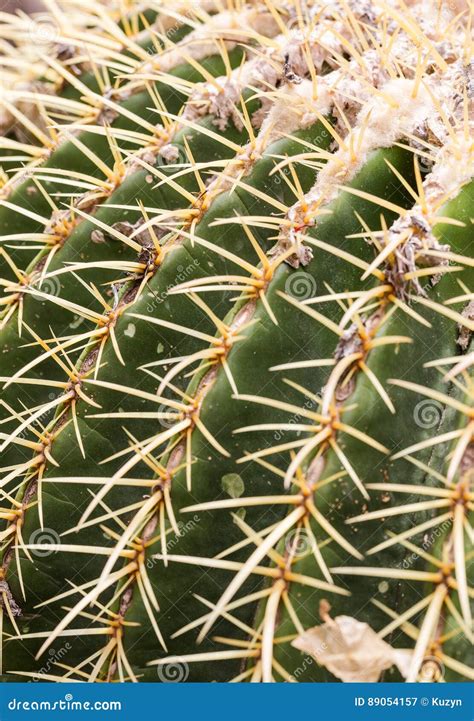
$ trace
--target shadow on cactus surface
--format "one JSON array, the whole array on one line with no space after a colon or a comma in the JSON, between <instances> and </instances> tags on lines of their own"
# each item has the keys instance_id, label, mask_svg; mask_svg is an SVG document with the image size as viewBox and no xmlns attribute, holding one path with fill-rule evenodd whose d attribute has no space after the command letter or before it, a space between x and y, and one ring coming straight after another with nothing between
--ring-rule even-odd
<instances>
[{"instance_id":1,"label":"shadow on cactus surface","mask_svg":"<svg viewBox=\"0 0 474 721\"><path fill-rule=\"evenodd\" d=\"M0 325L1 661L3 681L240 681L247 682L472 680L471 615L473 436L473 118L472 5L462 1L340 0L333 2L206 0L136 3L50 0L47 15L1 15Z\"/></svg>"}]
</instances>

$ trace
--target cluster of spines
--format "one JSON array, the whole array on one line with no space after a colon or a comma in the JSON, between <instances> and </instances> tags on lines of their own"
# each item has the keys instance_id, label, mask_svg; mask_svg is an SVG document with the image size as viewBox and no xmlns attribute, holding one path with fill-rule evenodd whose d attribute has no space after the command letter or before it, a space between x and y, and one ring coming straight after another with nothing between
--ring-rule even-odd
<instances>
[{"instance_id":1,"label":"cluster of spines","mask_svg":"<svg viewBox=\"0 0 474 721\"><path fill-rule=\"evenodd\" d=\"M126 386L117 385L112 389L124 393L128 393L137 398L142 398L165 406L167 410L162 412L163 419L169 420L176 413L177 425L159 434L140 441L131 436L131 443L128 449L115 455L120 457L133 450L134 455L125 465L121 466L118 472L112 477L113 483L107 483L103 486L103 490L95 497L93 505L88 508L88 513L80 520L83 527L87 522L87 516L99 502L105 508L105 519L112 518L117 522L120 513L111 510L104 505L105 493L110 486L125 483L127 474L140 463L144 462L157 476L161 482L154 484L143 482L145 486L150 485L154 491L145 504L138 502L136 504L138 511L132 523L128 525L127 531L123 527L123 532L115 551L110 556L98 584L85 596L64 619L55 631L59 634L74 617L85 613L85 609L90 602L98 603L97 597L113 583L121 578L127 578L126 584L130 584L137 573L137 567L142 571L143 577L137 582L140 587L141 597L148 612L147 616L151 619L154 615L151 606L158 608L154 592L149 590L149 583L147 579L146 570L143 564L143 557L140 565L140 558L145 546L152 547L155 542L156 528L159 522L159 536L161 536L161 546L166 538L167 530L164 525L164 512L168 513L171 528L178 531L169 497L169 487L174 473L181 473L185 464L188 487L190 484L192 467L191 462L191 450L190 437L192 432L195 428L203 434L214 451L224 455L226 452L200 419L200 414L204 396L209 387L217 383L215 369L211 370L201 367L191 386L191 390L183 395L183 389L176 388L171 382L173 374L169 372L164 377L159 379L160 386L158 391L161 395L166 389L175 391L178 395L178 400L171 400L167 397L161 397ZM219 335L215 340L206 333L195 332L191 329L164 319L154 318L148 319L162 327L167 327L171 331L180 332L193 340L188 344L190 348L194 347L196 339L200 341L211 341L211 349L206 351L199 350L191 356L188 347L185 352L186 357L183 361L181 370L187 366L190 360L196 362L201 360L206 364L222 364L222 371L226 376L234 393L236 388L232 373L226 361L226 356L233 344L228 342L230 337L233 342L232 323L220 320L209 305L205 305L195 293L204 290L213 290L209 283L213 283L220 286L224 282L229 284L229 288L249 295L250 299L250 305L260 300L274 323L278 320L271 309L271 305L268 301L268 293L273 275L279 267L282 274L287 273L284 263L290 253L287 245L282 252L278 252L268 258L259 249L258 243L254 236L250 226L254 225L255 232L264 224L266 219L272 231L281 224L281 218L274 221L263 215L257 217L251 216L245 219L247 226L245 230L250 246L255 249L262 264L262 269L257 268L233 254L200 237L195 215L193 215L193 220L188 227L180 225L172 233L172 244L177 237L186 238L198 245L202 246L218 257L236 264L251 275L247 286L242 285L245 276L226 275L222 274L211 278L204 276L206 283L203 287L192 285L192 301L197 304L211 320L211 329L214 325ZM126 626L129 622L123 619L121 612L122 604L119 604L118 611L112 612L109 607L113 605L114 598L127 595L127 590L119 585L117 593L112 600L106 605L105 617L109 619L101 631L113 636L114 643L110 642L106 645L107 653L101 649L98 654L94 655L95 662L93 676L103 673L102 667L112 654L116 654L117 661L112 669L118 668L118 673L122 678L124 674L132 679L136 676L128 663L121 644L120 634L111 630L116 624L118 615L121 624ZM277 529L272 529L267 536L267 546L260 540L258 533L241 521L239 526L245 531L248 538L248 544L256 543L258 547L258 553L253 554L247 563L242 565L246 573L240 573L239 582L247 572L251 573L257 558L263 559L268 553L272 554L272 548L283 535L296 524L298 526L303 517L300 511L290 516L290 521L286 520L281 522ZM51 407L62 404L65 400L69 402L65 412L72 412L79 448L82 444L78 422L74 410L74 405L77 401L77 393L84 402L92 402L81 387L83 381L88 388L89 382L93 388L96 383L107 388L107 383L99 378L95 380L89 377L93 370L90 366L90 346L88 346L81 362L86 365L86 373L81 378L81 383L74 382L70 387L70 381L64 384L66 396L58 401L54 401ZM359 369L364 362L357 353L350 357L346 356L336 364L326 388L326 401L322 401L325 405L324 414L310 414L309 419L316 423L320 423L322 418L331 408L334 398L334 394L342 377L346 375L347 369L356 363ZM243 189L266 203L274 210L286 213L287 209L285 204L260 191L239 178L233 182L234 189ZM384 294L369 291L369 295L361 294L355 298L361 298L355 309L349 308L345 315L345 323L355 318L360 323L359 317L361 310L367 308L367 302L373 298L377 299L377 303L386 300ZM144 278L135 278L133 282L139 292L127 297L127 290L123 295L125 312L129 303L130 297L135 301L145 289L144 281L149 281L151 275L149 265L141 263L146 266L138 268L132 264L126 267L130 271L145 271ZM295 168L290 164L291 181L284 173L280 176L300 203L305 201ZM374 270L369 263L356 258L346 251L341 249L333 252L345 263L355 263L356 267L362 267L363 271ZM47 343L56 343L56 338L48 341L33 336L37 342L42 344L46 343L45 351L47 356L58 359L63 353L64 343L68 343L69 339L58 338L58 346L53 353ZM278 664L277 660L273 658L273 653L268 657L269 640L271 635L266 624L264 633L265 643L265 659L262 659L261 663L265 680L269 680L269 665L268 658L273 659L273 663ZM337 325L322 314L314 311L309 304L304 304L303 309L332 332ZM286 475L288 481L294 480L295 473L301 473L300 466L305 457L299 452L299 457L295 456ZM120 299L115 308L106 305L104 318L100 317L99 323L102 327L109 328L110 316L120 308ZM392 202L385 202L376 196L367 199L386 209L403 213L403 208L398 207ZM101 230L128 244L129 238L119 231L112 227L98 225ZM188 451L185 455L185 463L176 463L176 460L184 434L186 438ZM307 242L320 250L329 251L328 244L318 238L307 237ZM153 451L161 446L168 438L172 438L171 448L157 458L153 456ZM277 582L278 598L277 591L270 593L272 603L271 608L275 610L277 602L283 593L281 583ZM111 572L120 556L133 560L118 572ZM367 228L365 232L374 243L382 252L381 238ZM391 402L382 386L377 384L376 377L371 377L372 382L378 390L386 404ZM244 320L243 330L249 327L245 317L245 299L238 301L238 308ZM225 610L231 591L239 589L239 583L234 583L226 593L226 599L221 604L220 610ZM237 652L231 652L225 651L223 657L233 658L245 657L246 653L241 650ZM323 217L326 211L323 198L323 202L318 202L315 214L319 217ZM328 587L315 579L307 576L309 584L328 591ZM110 336L116 352L118 361L123 362L120 350L112 332ZM146 170L152 175L157 172L150 163L140 159L139 163L145 166ZM153 218L149 219L144 215L145 224L153 237ZM82 314L90 320L99 319L88 309L82 309ZM361 489L361 482L357 475L346 466L346 472L353 477ZM397 297L397 306L404 305L411 317L415 312ZM85 546L81 547L83 553L92 553L97 549L93 546ZM289 449L303 445L307 450L308 444L305 438L304 443L289 443ZM33 415L29 417L27 425L20 423L18 436L32 421ZM26 471L24 467L10 472L14 474L10 480L14 479L16 475L20 475ZM199 559L185 556L180 558L186 562L187 557L190 563L199 564ZM304 417L309 416L296 405L290 412L300 413ZM316 158L320 159L322 155L320 147L314 148L310 147L314 152ZM200 195L206 195L205 184L198 181ZM290 245L290 251L295 252L302 242L300 237L295 245ZM252 459L258 460L268 454L258 452L253 454ZM334 423L342 423L331 419L331 433L335 430L347 430L347 428L334 428ZM254 137L247 117L245 122L250 138ZM39 407L36 413L39 419L45 412L45 406ZM53 427L62 430L64 426L61 421L56 420ZM157 241L154 245L158 257L163 252ZM252 648L247 655L252 656L259 656L260 652ZM352 189L356 196L367 195L365 191ZM144 320L139 314L125 314L137 320ZM73 307L69 301L70 309L81 313L81 309L77 305ZM61 544L57 550L67 552L68 548L65 544ZM323 433L322 443L326 443L331 436ZM336 297L336 301L352 300L351 297ZM140 529L145 530L145 542L139 536ZM466 325L470 322L461 319L455 314L455 321L460 321ZM133 232L131 238L137 235L139 231L143 232L143 226ZM63 305L69 302L59 298L55 303ZM22 544L26 554L28 550L39 550L34 548L28 549L28 544ZM415 268L412 272L416 277L423 272ZM121 414L123 418L133 417L133 413L128 415L126 411ZM341 141L340 133L333 133L337 142ZM43 282L53 275L51 273L45 272ZM300 431L306 432L309 428L301 423ZM211 615L207 622L208 627L217 614ZM188 194L187 199L195 204L195 197ZM129 512L135 509L131 506L127 506L123 512ZM323 126L328 130L332 127L324 120ZM271 624L273 614L269 614L265 616ZM256 335L258 326L253 325L252 333ZM373 445L378 443L369 437L369 445ZM163 181L163 174L158 171L160 183ZM296 232L301 234L302 229L298 223ZM166 557L166 542L161 554ZM161 459L166 459L170 456L166 465L162 464ZM303 389L304 393L309 393L314 395L314 391ZM175 557L168 555L168 560L178 561ZM194 157L188 155L188 160L193 164ZM143 412L138 411L137 415L147 418ZM40 452L47 457L47 449L45 448ZM237 508L246 504L240 499L241 503L237 503ZM31 465L36 465L36 458L34 463L26 466L26 470L30 469ZM79 551L81 548L71 546L71 550ZM227 568L231 569L233 562L227 562ZM89 338L82 337L81 342L88 342ZM292 305L301 305L290 298ZM284 232L288 226L284 222L282 226ZM442 268L436 267L436 272L443 272ZM247 400L255 400L260 402L264 399L255 398ZM110 530L109 536L114 539L114 533ZM261 571L266 575L273 575L268 571ZM167 229L166 223L162 223L161 228ZM100 362L94 367L100 371ZM343 333L335 331L339 338ZM114 414L102 414L109 418ZM290 227L295 228L295 224L290 222ZM80 267L75 267L74 272L79 271ZM185 286L177 290L188 290ZM200 563L204 566L205 560L201 559ZM216 560L214 567L220 567ZM161 635L157 626L157 636ZM342 451L339 448L339 461ZM406 278L407 281L412 280L411 276ZM171 356L169 361L177 360ZM36 296L42 291L35 291ZM314 222L311 217L309 225ZM61 363L64 370L65 361ZM170 474L170 463L173 472ZM85 665L91 662L88 658ZM365 374L369 370L366 365ZM280 422L278 426L284 430ZM422 188L418 186L419 194ZM160 222L155 224L160 228ZM394 342L402 342L399 336L399 340ZM50 455L54 463L54 456ZM382 243L385 238L382 234ZM299 582L304 583L300 577ZM66 371L69 378L70 372ZM220 370L217 375L222 375ZM168 181L169 184L176 181ZM48 297L48 301L54 299ZM277 578L278 574L272 574ZM94 585L88 582L88 586ZM330 295L332 290L328 289ZM262 431L267 429L261 427ZM325 572L329 573L327 567ZM115 271L119 267L114 267ZM389 292L386 287L385 292ZM157 414L153 414L156 419ZM317 447L315 443L313 449ZM287 526L291 520L291 525ZM77 591L73 587L72 591ZM320 209L322 205L322 213ZM430 303L429 299L426 303ZM99 617L103 614L99 613Z\"/></svg>"}]
</instances>

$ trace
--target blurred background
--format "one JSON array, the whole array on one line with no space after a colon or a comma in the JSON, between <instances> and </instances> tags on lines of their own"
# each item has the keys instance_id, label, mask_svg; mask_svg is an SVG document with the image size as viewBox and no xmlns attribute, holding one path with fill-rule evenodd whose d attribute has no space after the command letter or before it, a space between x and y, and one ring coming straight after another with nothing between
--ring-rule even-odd
<instances>
[{"instance_id":1,"label":"blurred background","mask_svg":"<svg viewBox=\"0 0 474 721\"><path fill-rule=\"evenodd\" d=\"M20 9L28 13L36 12L44 9L44 4L39 0L3 0L3 2L0 1L0 10L7 12L13 12L17 9Z\"/></svg>"}]
</instances>

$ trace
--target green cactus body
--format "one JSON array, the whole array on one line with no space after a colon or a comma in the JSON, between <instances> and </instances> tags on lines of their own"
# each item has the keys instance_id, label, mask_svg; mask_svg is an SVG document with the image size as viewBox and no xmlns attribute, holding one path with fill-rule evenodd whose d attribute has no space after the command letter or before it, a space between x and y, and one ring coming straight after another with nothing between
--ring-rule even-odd
<instances>
[{"instance_id":1,"label":"green cactus body","mask_svg":"<svg viewBox=\"0 0 474 721\"><path fill-rule=\"evenodd\" d=\"M17 97L22 68L5 93L4 182L0 210L0 281L5 292L0 319L0 486L2 494L2 670L4 679L107 681L329 681L426 680L429 674L457 681L472 678L468 648L472 633L469 578L472 494L472 266L473 148L466 10L455 17L443 9L436 27L423 4L412 6L408 24L396 4L351 2L342 13L313 2L304 13L291 3L222 8L213 2L149 8L148 13L123 16L109 4L78 12L77 28L96 17L97 34L89 41L103 60L87 64L63 15L56 44L42 54L41 90L32 83L27 113ZM14 17L3 25L21 54L27 28ZM45 655L62 642L65 652L45 665ZM423 60L413 40L414 27L425 46ZM395 42L381 30L388 23Z\"/></svg>"}]
</instances>

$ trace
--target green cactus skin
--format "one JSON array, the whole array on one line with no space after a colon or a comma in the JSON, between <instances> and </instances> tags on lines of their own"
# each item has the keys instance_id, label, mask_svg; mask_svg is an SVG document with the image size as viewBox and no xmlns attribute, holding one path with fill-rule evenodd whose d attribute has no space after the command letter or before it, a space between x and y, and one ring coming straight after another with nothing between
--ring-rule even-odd
<instances>
[{"instance_id":1,"label":"green cactus skin","mask_svg":"<svg viewBox=\"0 0 474 721\"><path fill-rule=\"evenodd\" d=\"M14 83L24 81L21 67L4 94L5 134L1 139L4 182L0 208L0 281L5 295L0 316L1 660L2 680L146 681L315 681L472 679L469 642L472 638L471 591L468 576L473 457L472 364L472 263L473 151L465 35L467 10L454 19L446 9L435 29L423 4L410 9L429 58L424 64L396 4L351 2L348 21L314 1L304 19L296 3L221 8L212 2L151 5L144 14L121 15L115 6L91 5L75 21L98 29L89 46L102 56L103 78L73 43L64 8L56 44L41 53L42 72L25 111ZM363 639L343 655L335 629L346 624L378 634L385 656L378 666ZM0 28L22 52L28 31L13 17ZM388 47L380 29L389 20L400 38ZM43 132L45 112L53 132L49 143ZM327 633L322 648L306 643ZM324 29L333 40L329 46L321 40Z\"/></svg>"}]
</instances>

